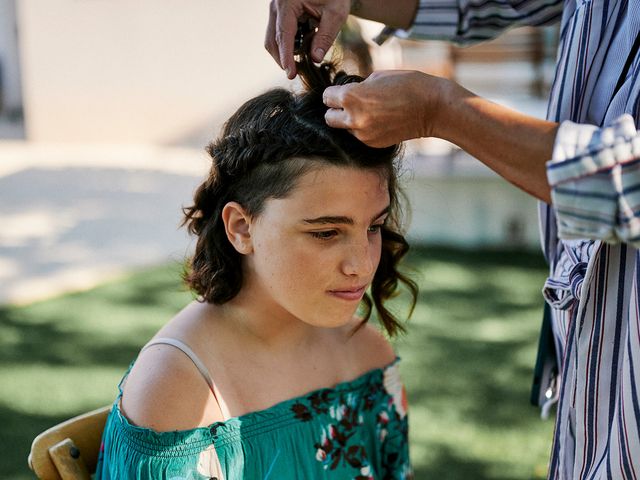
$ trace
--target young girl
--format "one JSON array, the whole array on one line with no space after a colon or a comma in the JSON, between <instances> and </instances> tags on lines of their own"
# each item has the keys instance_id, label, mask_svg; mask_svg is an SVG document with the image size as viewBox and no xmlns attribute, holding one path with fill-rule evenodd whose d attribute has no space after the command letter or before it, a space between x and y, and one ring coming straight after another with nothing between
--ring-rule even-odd
<instances>
[{"instance_id":1,"label":"young girl","mask_svg":"<svg viewBox=\"0 0 640 480\"><path fill-rule=\"evenodd\" d=\"M143 349L123 380L105 429L97 479L157 478L234 480L239 479L411 479L407 440L406 400L398 372L398 360L384 336L366 323L374 307L389 336L403 329L384 304L404 282L415 304L416 285L397 271L397 264L409 247L399 232L396 181L398 146L381 149L367 147L345 131L331 129L325 125L322 92L329 85L358 79L307 62L302 70L308 90L300 95L276 88L247 102L227 121L221 137L207 148L213 162L210 174L195 194L194 205L185 210L185 224L199 239L185 280L199 297L162 328Z\"/></svg>"}]
</instances>

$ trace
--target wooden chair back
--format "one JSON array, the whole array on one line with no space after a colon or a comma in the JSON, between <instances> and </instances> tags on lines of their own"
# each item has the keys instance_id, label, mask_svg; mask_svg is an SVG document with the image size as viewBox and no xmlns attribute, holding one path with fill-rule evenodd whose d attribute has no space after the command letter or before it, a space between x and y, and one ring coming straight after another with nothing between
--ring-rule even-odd
<instances>
[{"instance_id":1,"label":"wooden chair back","mask_svg":"<svg viewBox=\"0 0 640 480\"><path fill-rule=\"evenodd\" d=\"M39 479L46 480L89 480L91 474L95 472L102 435L107 417L111 409L110 405L78 416L65 421L41 433L34 439L28 459L29 466Z\"/></svg>"}]
</instances>

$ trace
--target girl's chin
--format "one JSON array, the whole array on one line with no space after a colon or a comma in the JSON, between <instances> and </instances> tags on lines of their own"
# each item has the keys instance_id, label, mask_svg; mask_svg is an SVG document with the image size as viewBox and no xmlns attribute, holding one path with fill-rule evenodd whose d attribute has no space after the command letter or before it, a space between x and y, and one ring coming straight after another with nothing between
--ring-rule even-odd
<instances>
[{"instance_id":1,"label":"girl's chin","mask_svg":"<svg viewBox=\"0 0 640 480\"><path fill-rule=\"evenodd\" d=\"M354 310L347 313L343 312L339 313L341 314L328 315L322 318L306 321L305 323L321 328L340 328L358 321L356 314L356 309L352 309Z\"/></svg>"}]
</instances>

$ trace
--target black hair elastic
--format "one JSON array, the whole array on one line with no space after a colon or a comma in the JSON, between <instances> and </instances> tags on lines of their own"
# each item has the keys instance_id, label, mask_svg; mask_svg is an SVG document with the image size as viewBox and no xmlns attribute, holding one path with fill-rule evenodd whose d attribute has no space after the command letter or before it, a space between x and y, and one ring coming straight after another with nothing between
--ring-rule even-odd
<instances>
[{"instance_id":1,"label":"black hair elastic","mask_svg":"<svg viewBox=\"0 0 640 480\"><path fill-rule=\"evenodd\" d=\"M306 46L306 42L310 39L315 32L317 28L311 26L310 19L303 22L299 22L294 42L294 55L302 55L304 52L304 47Z\"/></svg>"}]
</instances>

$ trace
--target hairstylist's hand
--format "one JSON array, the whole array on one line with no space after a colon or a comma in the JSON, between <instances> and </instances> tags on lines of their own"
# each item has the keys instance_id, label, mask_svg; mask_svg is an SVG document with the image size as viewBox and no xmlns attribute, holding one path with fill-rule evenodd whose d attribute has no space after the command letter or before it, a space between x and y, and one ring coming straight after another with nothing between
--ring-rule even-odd
<instances>
[{"instance_id":1,"label":"hairstylist's hand","mask_svg":"<svg viewBox=\"0 0 640 480\"><path fill-rule=\"evenodd\" d=\"M331 127L347 129L362 142L374 147L384 147L414 138L434 136L434 127L437 123L436 116L440 110L439 105L449 81L444 79L413 71L384 71L374 73L361 83L351 83L346 85L329 87L324 91L323 102L330 108L325 115L326 122Z\"/></svg>"},{"instance_id":2,"label":"hairstylist's hand","mask_svg":"<svg viewBox=\"0 0 640 480\"><path fill-rule=\"evenodd\" d=\"M298 21L311 17L318 21L318 29L313 38L311 46L312 59L319 63L333 43L339 31L349 15L351 0L271 0L269 21L265 39L265 47L276 61L287 73L288 79L294 79L296 72L293 51Z\"/></svg>"}]
</instances>

